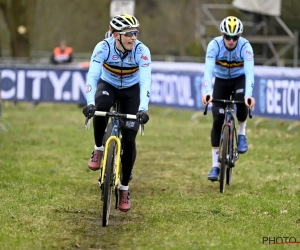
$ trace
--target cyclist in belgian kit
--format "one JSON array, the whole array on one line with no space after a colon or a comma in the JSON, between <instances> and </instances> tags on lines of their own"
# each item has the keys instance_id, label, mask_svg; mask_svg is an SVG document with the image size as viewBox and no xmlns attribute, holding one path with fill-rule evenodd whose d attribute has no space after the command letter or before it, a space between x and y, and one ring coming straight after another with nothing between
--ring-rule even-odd
<instances>
[{"instance_id":1,"label":"cyclist in belgian kit","mask_svg":"<svg viewBox=\"0 0 300 250\"><path fill-rule=\"evenodd\" d=\"M248 144L246 136L246 122L248 111L248 107L253 108L256 100L252 97L252 93L254 85L254 57L252 47L248 40L244 39L241 35L243 31L243 24L239 19L233 16L229 16L222 21L220 25L221 36L216 37L208 44L206 56L204 80L205 93L202 97L202 103L205 105L214 99L229 99L232 92L234 91L234 100L244 101L244 104L237 104L237 110L236 114L239 122L238 132L238 152L243 155L248 149ZM219 153L219 144L222 126L224 121L224 109L227 104L213 103L212 109L213 119L213 123L211 133L212 157L212 167L208 175L208 179L212 181L217 181L220 171L218 159ZM213 72L215 75L215 80L214 87L212 87ZM248 104L248 98L251 98L251 104Z\"/></svg>"},{"instance_id":2,"label":"cyclist in belgian kit","mask_svg":"<svg viewBox=\"0 0 300 250\"><path fill-rule=\"evenodd\" d=\"M149 49L137 39L139 23L135 17L127 14L123 14L114 17L110 22L110 29L112 36L105 39L97 44L92 54L86 84L86 93L87 105L83 110L84 115L89 118L93 117L95 111L109 111L116 100L120 100L120 107L121 113L132 114L136 114L139 120L145 124L149 119L147 112L150 98L151 84L151 55ZM122 130L123 152L121 160L122 166L122 177L121 184L119 188L120 194L119 209L126 213L131 207L129 191L129 182L130 176L136 157L136 146L135 141L139 125L139 121L133 121L129 123L124 123ZM104 148L102 144L102 141L107 123L106 117L94 116L93 121L95 146L87 166L92 170L99 170Z\"/></svg>"}]
</instances>

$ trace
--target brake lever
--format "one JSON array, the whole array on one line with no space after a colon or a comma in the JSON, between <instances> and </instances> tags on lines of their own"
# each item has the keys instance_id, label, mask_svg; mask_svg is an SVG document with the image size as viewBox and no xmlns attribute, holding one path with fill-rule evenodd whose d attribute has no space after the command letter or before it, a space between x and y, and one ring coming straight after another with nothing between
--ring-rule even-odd
<instances>
[{"instance_id":1,"label":"brake lever","mask_svg":"<svg viewBox=\"0 0 300 250\"><path fill-rule=\"evenodd\" d=\"M207 113L208 105L210 104L206 104L205 107L203 114L206 115Z\"/></svg>"},{"instance_id":2,"label":"brake lever","mask_svg":"<svg viewBox=\"0 0 300 250\"><path fill-rule=\"evenodd\" d=\"M249 107L249 117L251 120L252 116L252 108L251 110L250 106ZM250 104L251 106L251 103L252 99L250 98L247 99L248 104L249 106Z\"/></svg>"},{"instance_id":3,"label":"brake lever","mask_svg":"<svg viewBox=\"0 0 300 250\"><path fill-rule=\"evenodd\" d=\"M85 121L85 124L84 125L86 130L90 129L90 119L87 117Z\"/></svg>"},{"instance_id":4,"label":"brake lever","mask_svg":"<svg viewBox=\"0 0 300 250\"><path fill-rule=\"evenodd\" d=\"M137 121L141 124L140 125L141 136L144 136L144 125L141 118Z\"/></svg>"},{"instance_id":5,"label":"brake lever","mask_svg":"<svg viewBox=\"0 0 300 250\"><path fill-rule=\"evenodd\" d=\"M249 117L251 120L252 116L252 110L249 106Z\"/></svg>"}]
</instances>

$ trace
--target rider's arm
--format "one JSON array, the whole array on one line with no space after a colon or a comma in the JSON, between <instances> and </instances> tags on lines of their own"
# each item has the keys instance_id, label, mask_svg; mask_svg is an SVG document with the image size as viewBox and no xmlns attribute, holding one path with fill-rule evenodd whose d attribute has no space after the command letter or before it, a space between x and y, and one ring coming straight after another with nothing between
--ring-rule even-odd
<instances>
[{"instance_id":1,"label":"rider's arm","mask_svg":"<svg viewBox=\"0 0 300 250\"><path fill-rule=\"evenodd\" d=\"M205 63L205 70L203 82L205 87L205 94L208 95L212 95L212 90L213 92L212 86L212 82L213 74L216 62L216 58L219 52L219 48L217 42L214 40L212 40L208 45L206 54Z\"/></svg>"},{"instance_id":2,"label":"rider's arm","mask_svg":"<svg viewBox=\"0 0 300 250\"><path fill-rule=\"evenodd\" d=\"M148 109L148 105L150 100L151 88L151 57L150 50L145 46L140 44L139 49L136 53L136 58L139 65L140 77L140 103L139 110L147 111Z\"/></svg>"},{"instance_id":3,"label":"rider's arm","mask_svg":"<svg viewBox=\"0 0 300 250\"><path fill-rule=\"evenodd\" d=\"M252 97L252 95L254 84L254 56L252 47L249 42L242 48L241 54L244 61L245 79L246 77L245 86L245 97Z\"/></svg>"},{"instance_id":4,"label":"rider's arm","mask_svg":"<svg viewBox=\"0 0 300 250\"><path fill-rule=\"evenodd\" d=\"M98 80L100 79L102 70L102 66L105 58L109 50L107 42L103 41L99 43L98 43L94 49L93 53L91 57L89 70L87 75L86 86L86 93L87 105L91 104L95 105L95 94L97 86Z\"/></svg>"}]
</instances>

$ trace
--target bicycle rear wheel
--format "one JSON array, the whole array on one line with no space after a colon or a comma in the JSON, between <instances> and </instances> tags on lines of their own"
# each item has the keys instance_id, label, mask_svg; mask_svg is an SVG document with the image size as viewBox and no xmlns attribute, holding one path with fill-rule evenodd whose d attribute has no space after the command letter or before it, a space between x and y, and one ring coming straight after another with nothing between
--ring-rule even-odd
<instances>
[{"instance_id":1,"label":"bicycle rear wheel","mask_svg":"<svg viewBox=\"0 0 300 250\"><path fill-rule=\"evenodd\" d=\"M115 151L115 142L111 140L109 147L107 158L106 165L104 180L103 200L103 207L102 226L104 227L108 225L110 211L111 203L112 188L113 182L113 171L114 167Z\"/></svg>"},{"instance_id":2,"label":"bicycle rear wheel","mask_svg":"<svg viewBox=\"0 0 300 250\"><path fill-rule=\"evenodd\" d=\"M223 193L224 193L225 187L225 180L227 169L227 158L228 154L229 138L229 127L227 126L225 126L222 133L222 144L220 148L220 153L222 153L222 156L220 170L220 192Z\"/></svg>"}]
</instances>

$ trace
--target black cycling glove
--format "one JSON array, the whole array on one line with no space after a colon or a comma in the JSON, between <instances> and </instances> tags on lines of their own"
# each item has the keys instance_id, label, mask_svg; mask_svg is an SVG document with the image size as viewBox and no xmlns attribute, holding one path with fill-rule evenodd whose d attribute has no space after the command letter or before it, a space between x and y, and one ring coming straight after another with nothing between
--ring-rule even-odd
<instances>
[{"instance_id":1,"label":"black cycling glove","mask_svg":"<svg viewBox=\"0 0 300 250\"><path fill-rule=\"evenodd\" d=\"M91 119L93 117L96 110L95 106L92 104L89 105L83 108L82 112L86 118Z\"/></svg>"},{"instance_id":2,"label":"black cycling glove","mask_svg":"<svg viewBox=\"0 0 300 250\"><path fill-rule=\"evenodd\" d=\"M150 118L149 117L149 116L145 111L141 110L139 110L136 115L139 122L143 122L141 123L146 124Z\"/></svg>"}]
</instances>

